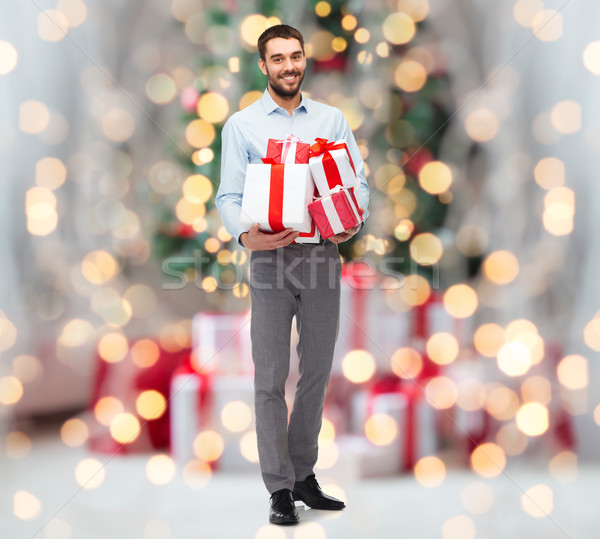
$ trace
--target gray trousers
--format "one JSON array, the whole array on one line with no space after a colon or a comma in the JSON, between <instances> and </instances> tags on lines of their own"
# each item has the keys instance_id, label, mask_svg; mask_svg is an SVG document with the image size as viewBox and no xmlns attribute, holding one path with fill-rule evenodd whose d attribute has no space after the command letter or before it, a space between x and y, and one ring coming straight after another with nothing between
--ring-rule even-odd
<instances>
[{"instance_id":1,"label":"gray trousers","mask_svg":"<svg viewBox=\"0 0 600 539\"><path fill-rule=\"evenodd\" d=\"M327 241L322 245L292 244L286 247L270 251L256 251L251 254L250 269L252 354L255 367L255 409L257 440L260 465L263 480L269 493L285 488L293 489L294 482L303 480L312 473L318 456L318 436L321 428L323 407L332 364L335 342L338 334L341 266L337 245ZM289 374L291 323L296 315L298 334L299 376L288 426L288 411L285 399L285 384Z\"/></svg>"}]
</instances>

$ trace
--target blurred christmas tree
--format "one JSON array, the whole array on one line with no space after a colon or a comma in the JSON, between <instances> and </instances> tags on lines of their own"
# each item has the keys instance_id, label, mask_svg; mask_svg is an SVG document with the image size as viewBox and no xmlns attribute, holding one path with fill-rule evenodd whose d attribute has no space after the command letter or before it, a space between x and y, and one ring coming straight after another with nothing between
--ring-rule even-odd
<instances>
[{"instance_id":1,"label":"blurred christmas tree","mask_svg":"<svg viewBox=\"0 0 600 539\"><path fill-rule=\"evenodd\" d=\"M398 11L390 12L377 2L356 12L351 1L312 2L312 12L303 14L304 20L285 21L300 28L305 36L308 61L307 76L303 89L310 96L341 108L354 132L365 161L367 176L372 192L370 208L372 213L365 230L358 236L339 246L344 259L367 257L376 264L386 257L390 269L406 274L419 273L431 279L431 269L444 251L436 232L443 224L447 204L452 200L450 168L436 160L450 109L445 63L426 20L427 2L398 2ZM204 290L232 289L235 297L246 298L248 291L244 268L248 255L224 229L214 205L220 170L220 132L229 115L259 98L265 87L265 79L257 67L256 39L266 27L280 23L282 4L271 0L258 3L256 10L261 13L240 14L241 4L232 1L204 8L202 23L206 38L198 55L199 62L193 84L181 89L182 121L189 153L178 153L181 163L190 173L179 192L165 198L160 205L160 225L154 237L154 253L161 259L171 258L170 267L186 272L188 280L197 282ZM191 15L186 22L187 32Z\"/></svg>"}]
</instances>

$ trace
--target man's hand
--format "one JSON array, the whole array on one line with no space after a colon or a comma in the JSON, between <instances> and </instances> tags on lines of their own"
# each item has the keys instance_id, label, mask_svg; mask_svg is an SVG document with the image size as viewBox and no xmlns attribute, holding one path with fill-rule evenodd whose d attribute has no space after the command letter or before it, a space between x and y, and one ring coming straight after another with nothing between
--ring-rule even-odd
<instances>
[{"instance_id":1,"label":"man's hand","mask_svg":"<svg viewBox=\"0 0 600 539\"><path fill-rule=\"evenodd\" d=\"M247 233L243 233L240 237L240 240L245 247L252 251L265 250L271 250L286 246L288 245L298 237L299 233L290 228L287 228L280 232L276 233L265 233L260 231L257 223L255 223Z\"/></svg>"},{"instance_id":2,"label":"man's hand","mask_svg":"<svg viewBox=\"0 0 600 539\"><path fill-rule=\"evenodd\" d=\"M362 227L362 223L359 223L358 225L350 229L328 238L332 243L338 244L344 242L348 240L356 234ZM359 208L360 215L364 214L364 208Z\"/></svg>"}]
</instances>

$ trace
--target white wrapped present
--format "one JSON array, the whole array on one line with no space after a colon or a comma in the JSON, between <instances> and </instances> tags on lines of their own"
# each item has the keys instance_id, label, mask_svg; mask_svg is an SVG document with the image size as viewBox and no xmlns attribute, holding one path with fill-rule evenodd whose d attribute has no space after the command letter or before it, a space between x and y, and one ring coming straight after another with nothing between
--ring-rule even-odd
<instances>
[{"instance_id":1,"label":"white wrapped present","mask_svg":"<svg viewBox=\"0 0 600 539\"><path fill-rule=\"evenodd\" d=\"M267 232L278 232L286 228L291 228L297 231L308 233L312 231L312 220L308 210L308 204L312 201L314 190L314 185L308 164L249 164L247 168L240 218L240 223L249 230L254 223L258 223L260 230Z\"/></svg>"}]
</instances>

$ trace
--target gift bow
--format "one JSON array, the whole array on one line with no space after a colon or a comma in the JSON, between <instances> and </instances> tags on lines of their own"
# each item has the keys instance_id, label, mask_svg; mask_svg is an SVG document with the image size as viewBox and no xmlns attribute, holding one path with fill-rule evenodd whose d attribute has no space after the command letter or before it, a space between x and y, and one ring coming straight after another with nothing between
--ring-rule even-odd
<instances>
[{"instance_id":1,"label":"gift bow","mask_svg":"<svg viewBox=\"0 0 600 539\"><path fill-rule=\"evenodd\" d=\"M276 141L276 144L280 144L282 146L281 151L281 163L291 164L295 163L296 149L297 143L302 141L301 139L291 134L288 134L285 139L280 140Z\"/></svg>"},{"instance_id":2,"label":"gift bow","mask_svg":"<svg viewBox=\"0 0 600 539\"><path fill-rule=\"evenodd\" d=\"M265 158L261 158L262 162L269 165L281 164L274 159L276 158L271 157L267 157Z\"/></svg>"},{"instance_id":3,"label":"gift bow","mask_svg":"<svg viewBox=\"0 0 600 539\"><path fill-rule=\"evenodd\" d=\"M330 142L326 139L322 138L315 138L315 142L310 148L310 158L319 156L323 154L324 158L327 157L332 158L330 151L340 149L345 149L347 153L350 164L355 174L356 174L355 167L351 156L346 143L338 143L335 141Z\"/></svg>"}]
</instances>

